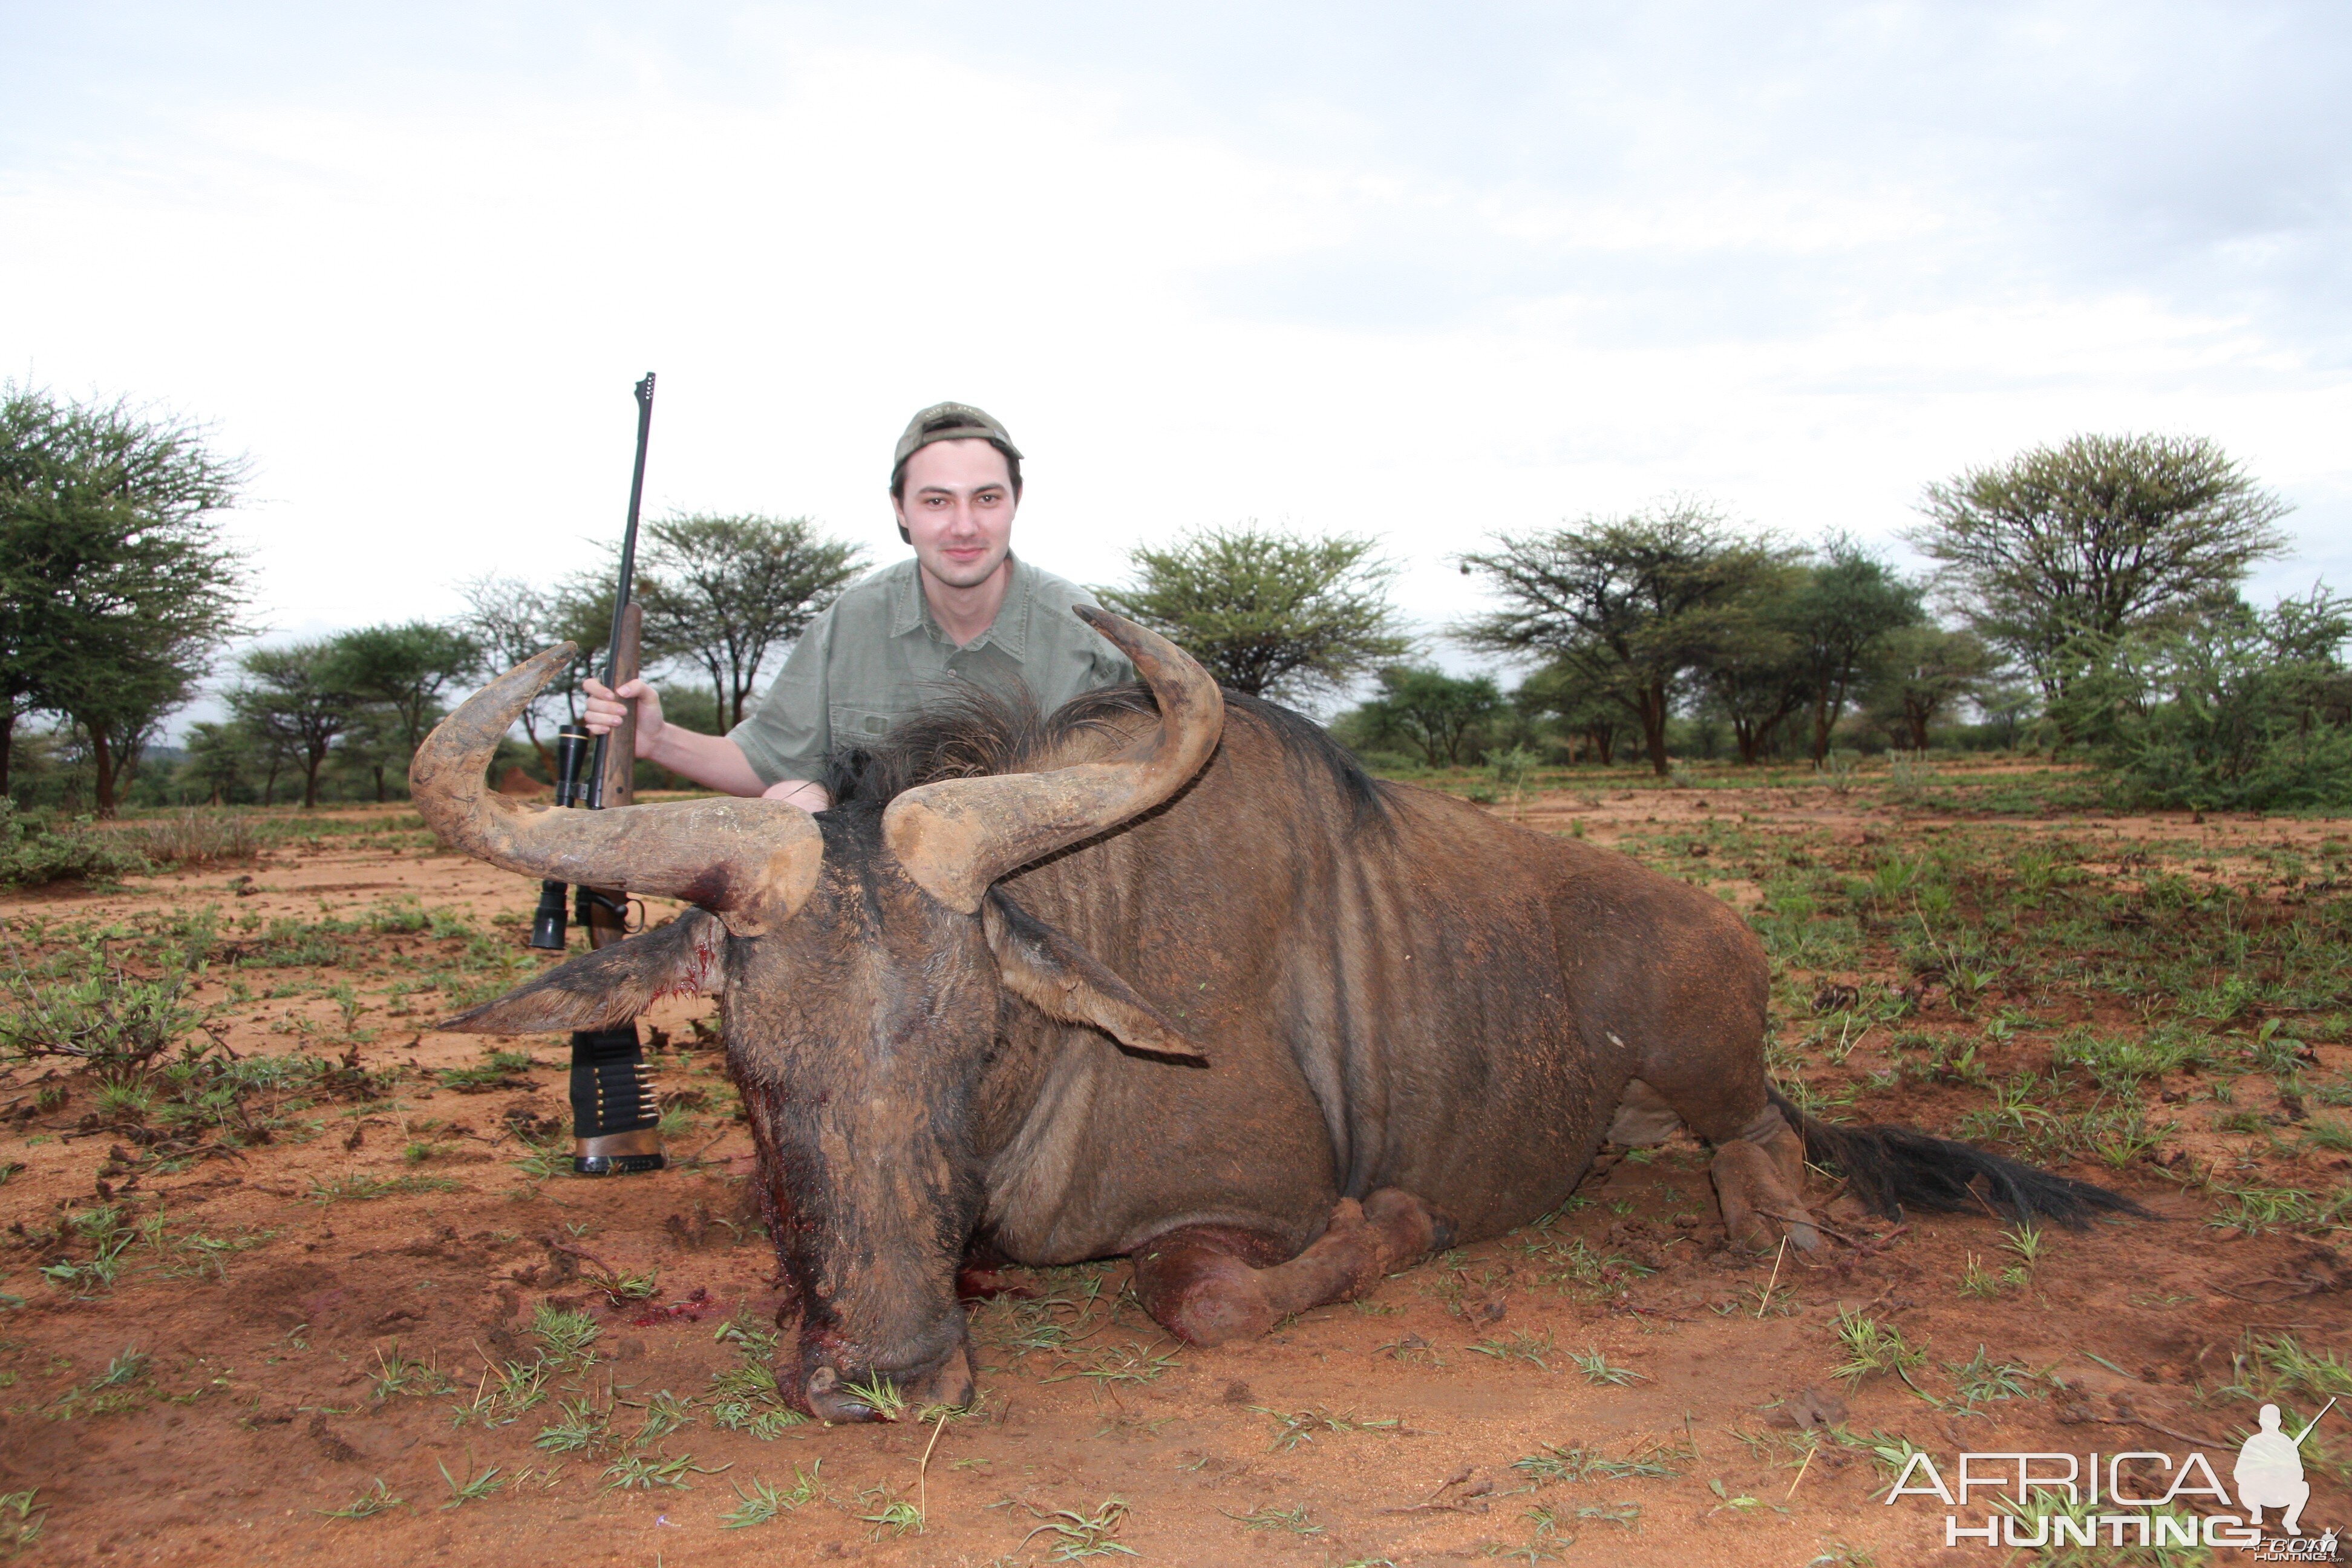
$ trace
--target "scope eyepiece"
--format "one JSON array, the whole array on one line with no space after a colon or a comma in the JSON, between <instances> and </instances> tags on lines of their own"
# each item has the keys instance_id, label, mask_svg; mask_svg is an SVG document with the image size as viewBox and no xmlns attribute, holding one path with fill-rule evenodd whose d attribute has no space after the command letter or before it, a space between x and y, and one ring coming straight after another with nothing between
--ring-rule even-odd
<instances>
[{"instance_id":1,"label":"scope eyepiece","mask_svg":"<svg viewBox=\"0 0 2352 1568\"><path fill-rule=\"evenodd\" d=\"M543 879L541 896L534 913L529 946L533 949L562 952L568 943L566 883Z\"/></svg>"}]
</instances>

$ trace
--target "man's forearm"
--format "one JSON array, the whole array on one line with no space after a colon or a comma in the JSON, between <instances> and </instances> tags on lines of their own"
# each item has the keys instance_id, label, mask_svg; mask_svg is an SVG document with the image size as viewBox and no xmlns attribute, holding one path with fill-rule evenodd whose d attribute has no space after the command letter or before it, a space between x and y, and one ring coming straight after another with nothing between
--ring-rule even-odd
<instances>
[{"instance_id":1,"label":"man's forearm","mask_svg":"<svg viewBox=\"0 0 2352 1568\"><path fill-rule=\"evenodd\" d=\"M707 787L740 796L760 796L769 784L753 770L740 748L730 737L692 732L674 723L665 723L646 758L651 762Z\"/></svg>"}]
</instances>

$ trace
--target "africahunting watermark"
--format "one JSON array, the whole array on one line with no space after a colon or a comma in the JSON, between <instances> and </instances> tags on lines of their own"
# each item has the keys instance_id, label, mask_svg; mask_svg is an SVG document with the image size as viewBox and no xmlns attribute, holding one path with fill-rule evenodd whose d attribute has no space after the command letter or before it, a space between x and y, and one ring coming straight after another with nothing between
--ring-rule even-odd
<instances>
[{"instance_id":1,"label":"africahunting watermark","mask_svg":"<svg viewBox=\"0 0 2352 1568\"><path fill-rule=\"evenodd\" d=\"M1944 1546L1979 1545L1990 1549L2112 1546L2232 1548L2251 1552L2254 1562L2334 1562L2338 1537L2333 1527L2311 1537L2298 1532L2312 1490L2303 1473L2300 1446L2335 1405L2334 1400L2291 1438L2282 1428L2279 1407L2264 1404L2230 1472L2235 1498L2201 1451L2189 1451L2177 1465L2171 1453L2144 1450L2081 1454L2032 1451L1963 1452L1948 1482L1928 1451L1914 1451L1884 1500L1890 1506L1907 1497L1931 1497L1945 1504ZM2266 1533L2264 1510L2276 1510L2276 1534ZM2150 1467L2162 1477L2161 1489L2146 1476Z\"/></svg>"}]
</instances>

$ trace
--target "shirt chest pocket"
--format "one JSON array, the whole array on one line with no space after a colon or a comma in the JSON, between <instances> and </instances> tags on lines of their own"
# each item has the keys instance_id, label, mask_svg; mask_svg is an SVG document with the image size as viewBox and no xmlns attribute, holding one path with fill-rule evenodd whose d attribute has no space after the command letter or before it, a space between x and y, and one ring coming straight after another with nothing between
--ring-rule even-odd
<instances>
[{"instance_id":1,"label":"shirt chest pocket","mask_svg":"<svg viewBox=\"0 0 2352 1568\"><path fill-rule=\"evenodd\" d=\"M896 722L897 714L867 708L834 704L829 709L830 724L835 745L868 745L887 737Z\"/></svg>"}]
</instances>

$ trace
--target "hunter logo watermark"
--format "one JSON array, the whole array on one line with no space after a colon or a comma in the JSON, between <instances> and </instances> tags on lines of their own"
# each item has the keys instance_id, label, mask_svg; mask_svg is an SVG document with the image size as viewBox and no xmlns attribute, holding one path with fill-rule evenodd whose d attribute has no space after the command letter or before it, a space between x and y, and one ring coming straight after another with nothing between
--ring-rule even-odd
<instances>
[{"instance_id":1,"label":"hunter logo watermark","mask_svg":"<svg viewBox=\"0 0 2352 1568\"><path fill-rule=\"evenodd\" d=\"M2252 1552L2254 1561L2333 1562L2338 1539L2333 1527L2312 1538L2298 1533L2312 1488L2303 1473L2301 1445L2335 1405L2333 1398L2296 1436L2286 1436L2275 1404L2260 1407L2257 1429L2243 1441L2230 1472L2235 1500L2203 1452L2190 1451L2177 1463L2170 1453L2141 1450L2109 1454L2022 1451L1963 1452L1948 1482L1929 1452L1914 1452L1884 1500L1891 1506L1904 1497L1932 1497L1945 1504L1944 1546L1974 1543L1995 1549L2078 1546L2236 1548ZM2151 1461L2164 1477L2163 1489L2137 1495L2147 1483L2124 1472ZM2264 1532L2265 1510L2277 1510L2277 1535Z\"/></svg>"}]
</instances>

